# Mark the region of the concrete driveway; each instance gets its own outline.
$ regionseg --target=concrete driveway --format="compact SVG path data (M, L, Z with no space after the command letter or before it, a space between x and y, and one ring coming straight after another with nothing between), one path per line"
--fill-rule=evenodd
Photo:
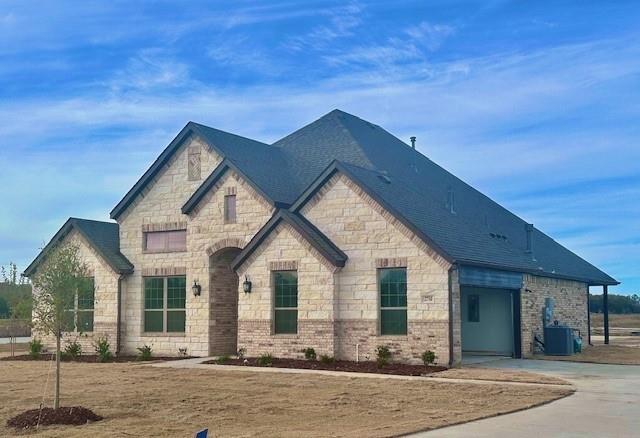
M524 370L559 377L569 381L578 388L574 395L539 407L524 411L414 435L418 437L612 437L640 437L640 366L605 365L535 360L524 360L502 359L477 365L483 367Z

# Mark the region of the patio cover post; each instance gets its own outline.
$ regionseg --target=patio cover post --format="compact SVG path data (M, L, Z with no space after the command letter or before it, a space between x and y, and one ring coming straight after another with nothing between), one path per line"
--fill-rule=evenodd
M609 322L608 299L608 286L604 284L603 289L603 305L604 327L604 343L609 345Z

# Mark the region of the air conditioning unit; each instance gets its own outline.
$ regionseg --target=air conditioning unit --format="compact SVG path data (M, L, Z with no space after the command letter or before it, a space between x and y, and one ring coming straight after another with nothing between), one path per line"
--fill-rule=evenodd
M544 328L544 339L545 353L546 355L567 356L574 354L574 350L572 329L570 327L557 325L552 325Z

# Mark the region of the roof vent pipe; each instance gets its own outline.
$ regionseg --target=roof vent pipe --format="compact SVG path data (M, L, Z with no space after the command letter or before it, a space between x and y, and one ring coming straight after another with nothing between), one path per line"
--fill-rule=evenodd
M414 150L415 148L416 138L417 137L413 136L411 138L410 136L411 145Z
M530 254L533 254L533 232L534 228L533 224L525 224L526 236L526 252Z

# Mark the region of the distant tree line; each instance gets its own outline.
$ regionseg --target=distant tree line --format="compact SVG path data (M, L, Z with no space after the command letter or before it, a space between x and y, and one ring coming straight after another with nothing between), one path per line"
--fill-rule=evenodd
M630 295L624 295L608 294L608 303L609 313L622 314L640 313L640 295L636 294ZM603 313L603 295L596 295L590 294L590 313Z
M32 303L31 286L25 278L18 275L16 263L10 263L8 267L0 266L0 319L12 318L19 319L31 319L31 309Z

